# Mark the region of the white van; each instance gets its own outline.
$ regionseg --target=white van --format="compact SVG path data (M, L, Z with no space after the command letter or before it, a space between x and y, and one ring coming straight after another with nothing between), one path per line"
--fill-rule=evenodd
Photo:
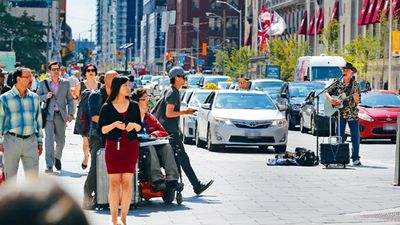
M320 56L303 56L298 58L296 67L294 81L327 81L340 78L342 74L341 67L345 66L346 62L344 58L340 56L327 56L323 54Z

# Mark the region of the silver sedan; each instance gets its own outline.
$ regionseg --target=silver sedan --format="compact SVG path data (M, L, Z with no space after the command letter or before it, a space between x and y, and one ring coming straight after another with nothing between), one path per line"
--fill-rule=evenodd
M242 91L223 90L212 92L201 106L197 114L196 145L200 147L205 144L209 150L217 150L221 147L228 145L257 146L262 149L266 149L269 146L274 146L276 152L282 152L286 151L286 147L288 134L288 124L282 111L286 109L278 109L267 93L256 91Z

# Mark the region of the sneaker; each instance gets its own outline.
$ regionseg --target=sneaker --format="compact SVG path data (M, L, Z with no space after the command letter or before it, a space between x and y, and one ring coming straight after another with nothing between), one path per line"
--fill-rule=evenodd
M57 170L61 170L62 166L61 165L61 161L59 159L55 158L55 167Z
M354 160L353 162L353 166L361 166L362 165L360 161L361 160Z
M211 180L206 184L204 184L200 182L198 187L194 189L194 192L197 194L195 195L199 195L212 185L214 181L212 180Z
M46 174L50 174L54 172L53 169L54 168L47 168L45 171Z

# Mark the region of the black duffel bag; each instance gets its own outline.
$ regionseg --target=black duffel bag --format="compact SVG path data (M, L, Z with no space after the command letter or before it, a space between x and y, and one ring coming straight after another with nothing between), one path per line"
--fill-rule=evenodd
M297 164L301 166L313 166L318 164L317 159L315 153L310 150L303 148L299 148L299 147L295 149L296 158L295 156L296 162Z

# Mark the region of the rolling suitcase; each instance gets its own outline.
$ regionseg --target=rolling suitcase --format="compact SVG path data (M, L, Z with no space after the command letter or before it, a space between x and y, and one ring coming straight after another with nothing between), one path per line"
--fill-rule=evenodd
M105 150L106 149L102 148L98 150L96 160L97 165L96 166L96 170L97 178L96 176L97 184L97 193L96 198L97 206L99 209L103 209L108 207L109 201L108 203L109 183L109 179L107 174L107 170L105 160ZM135 174L134 172L133 178L132 191L132 196L131 205L135 208L137 208L140 199L138 187L137 173L138 169L136 164Z
M340 135L340 130L339 128L338 136L335 136L335 142L332 142L331 125L332 115L330 118L330 125L329 129L330 131L328 141L328 143L321 143L320 146L320 158L321 164L325 165L326 169L332 165L336 165L335 167L336 169L338 164L344 168L345 168L348 163L349 165L350 159L350 155L349 144L347 143L342 143L342 139ZM338 117L337 119L338 127L340 127L340 112L338 112Z

